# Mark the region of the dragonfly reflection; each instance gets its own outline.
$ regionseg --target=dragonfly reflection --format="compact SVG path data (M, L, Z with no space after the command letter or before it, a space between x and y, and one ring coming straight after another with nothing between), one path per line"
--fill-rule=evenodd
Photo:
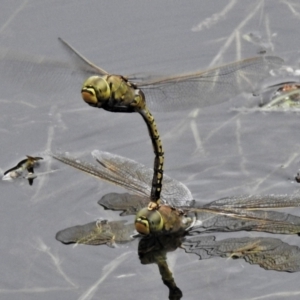
M190 227L177 233L143 237L139 244L139 256L142 264L153 263L158 265L163 281L169 287L170 299L180 299L181 290L177 287L171 272L168 267L166 259L167 252L174 251L178 247L184 248L187 253L193 253L204 259L217 256L221 257L242 258L252 264L257 264L264 268L280 271L295 272L300 270L300 247L292 246L275 238L251 237L223 239L218 242L214 236L202 236L202 233L244 231L256 231L286 234L300 234L300 217L277 211L265 210L275 208L296 207L300 206L300 197L283 195L245 196L223 198L201 206L194 201L190 191L185 185L165 175L161 196L162 202L184 211L192 218L194 216L193 222ZM100 164L96 165L81 161L61 153L52 153L54 158L77 169L101 179L120 186L130 191L133 195L127 193L121 194L111 193L102 197L98 203L106 209L122 211L121 215L134 215L148 203L152 170L135 161L116 155L95 150L92 154ZM133 224L126 224L122 221L97 221L84 225L71 227L57 233L56 239L64 243L103 244L125 243L132 240ZM105 224L106 228L100 229L99 223Z

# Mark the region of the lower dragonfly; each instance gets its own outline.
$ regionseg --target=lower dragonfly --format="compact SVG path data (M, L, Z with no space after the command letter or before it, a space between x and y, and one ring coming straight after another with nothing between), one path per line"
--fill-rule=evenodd
M169 233L186 232L193 233L208 232L257 231L282 234L300 234L300 217L276 211L270 211L265 209L292 207L300 207L300 197L296 196L278 195L254 196L240 196L223 198L202 206L197 204L188 188L182 183L165 175L161 198L163 203L181 212L176 215L178 227L171 229L174 220L162 215L163 228L169 228ZM107 209L123 211L120 215L133 215L139 212L141 208L145 206L149 198L148 193L151 187L151 178L152 170L135 161L116 155L106 152L95 150L92 154L100 165L95 165L81 161L70 156L60 153L51 153L52 157L77 169L101 179L125 188L135 195L111 193L101 198L98 203ZM93 240L79 239L82 243L93 244ZM113 239L107 242L111 244ZM79 242L73 240L68 242ZM63 237L59 233L58 237Z
M182 293L178 287L167 263L167 253L175 250L179 247L190 253L198 255L201 260L214 257L220 257L243 258L251 264L257 264L265 269L290 272L300 271L300 248L283 242L275 238L255 237L232 238L216 241L215 236L204 236L200 233L245 231L254 231L284 234L300 234L300 217L278 211L266 210L270 209L300 206L300 197L283 195L245 196L223 198L201 206L195 201L189 189L182 183L165 175L161 195L161 202L178 212L171 217L161 214L162 227L169 233L145 236L139 241L138 252L142 264L157 263L164 284L169 288L169 299L181 299ZM98 203L106 209L121 211L121 216L134 215L147 205L151 188L152 170L133 160L109 153L96 150L91 153L98 163L97 165L82 161L62 153L52 153L51 156L64 163L95 177L120 186L131 192L122 194L112 193L103 196ZM94 245L106 244L111 247L116 243L125 243L133 240L134 224L118 221L97 220L84 225L77 225L58 232L55 238L65 244L72 243ZM152 224L151 216L148 224Z
M221 102L229 99L226 96L248 90L252 90L257 82L266 75L267 71L271 68L277 67L282 64L282 59L274 56L260 56L239 61L209 70L182 75L150 79L145 79L138 83L131 82L127 77L120 75L113 75L101 68L96 66L89 61L64 40L60 40L69 52L91 67L97 75L92 76L85 80L81 90L81 94L84 101L90 106L103 109L112 112L124 112L128 113L137 112L142 116L148 128L155 154L153 175L148 210L158 210L161 201L160 197L162 186L163 175L164 153L162 144L155 120L148 106L148 100L159 98L161 108L166 100L170 98L174 107L176 103L188 102L192 104L199 103L199 98L202 98L202 105L208 105L212 98L217 102L217 97L212 97L212 92L217 90L222 96ZM141 221L138 230L142 233L147 233L149 226L144 220L148 218L149 211L143 210L140 216ZM165 209L165 214L169 214L169 207L162 207L160 209Z

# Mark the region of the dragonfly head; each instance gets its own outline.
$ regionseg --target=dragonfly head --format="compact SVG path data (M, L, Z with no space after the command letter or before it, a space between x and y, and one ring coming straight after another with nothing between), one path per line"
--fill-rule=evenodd
M156 233L162 230L163 228L163 219L161 215L158 211L159 210L148 210L148 208L142 208L137 214L135 220L135 227L138 232L143 235L148 235L152 233Z
M88 104L91 106L96 107L101 107L110 97L111 93L109 85L105 78L105 76L101 77L97 76L91 76L84 82L82 88L81 92L83 100Z

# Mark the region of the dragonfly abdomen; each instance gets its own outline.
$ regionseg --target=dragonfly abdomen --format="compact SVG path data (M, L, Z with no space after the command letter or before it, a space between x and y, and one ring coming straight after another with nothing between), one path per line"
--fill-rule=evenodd
M150 198L151 202L157 203L160 201L160 197L162 186L163 175L164 153L162 144L155 120L149 109L145 105L145 109L139 111L147 125L150 137L152 142L153 148L155 154L154 167L154 172L152 181L152 185Z

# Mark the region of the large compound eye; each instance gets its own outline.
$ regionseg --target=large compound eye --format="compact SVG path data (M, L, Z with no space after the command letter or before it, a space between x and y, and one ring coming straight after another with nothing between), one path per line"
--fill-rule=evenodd
M88 104L95 107L100 107L110 98L110 94L111 94L110 88L106 80L102 77L96 76L92 76L87 79L83 84L83 86L81 92L83 100Z
M143 235L148 235L152 233L156 233L162 230L163 228L164 223L161 215L157 210L153 210L149 211L148 208L144 208L138 212L135 219L135 227L138 232Z
M92 106L97 106L98 101L96 95L95 91L93 87L84 87L81 91L82 97L84 101L88 104Z

